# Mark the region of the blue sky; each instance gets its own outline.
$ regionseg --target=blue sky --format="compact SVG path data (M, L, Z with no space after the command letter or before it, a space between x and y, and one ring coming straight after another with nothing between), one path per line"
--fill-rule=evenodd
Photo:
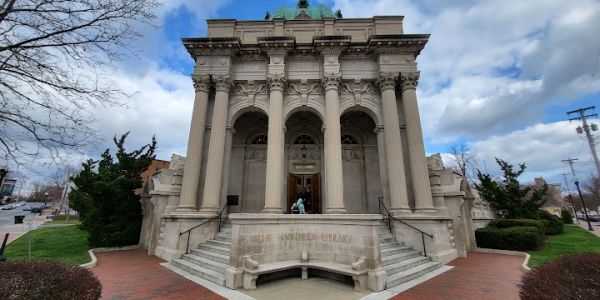
M560 160L577 156L580 162L576 166L582 177L589 176L594 170L587 144L575 132L576 123L567 122L566 111L599 104L600 94L600 39L596 38L600 27L600 2L592 0L560 0L526 1L519 0L459 1L433 0L312 0L311 5L323 4L342 11L345 17L370 17L376 15L403 15L405 33L431 33L430 41L417 60L421 74L418 95L427 153L447 152L451 145L464 143L476 153L481 165L485 164L489 172L497 172L493 158L500 157L514 163L524 162L529 166L524 179L542 176L553 182L563 182L559 174L568 171ZM172 153L185 154L194 91L189 77L194 63L181 44L180 38L206 36L206 18L233 18L243 20L262 20L267 10L274 10L282 5L295 5L296 1L173 0L166 2L157 13L157 28L139 27L143 36L131 44L139 50L138 55L122 62L112 75L120 87L136 94L127 101L129 108L98 108L97 128L105 138L81 157L71 156L70 160L76 165L87 156L97 156L115 134L131 131L129 144L134 147L147 143L155 133L158 140L158 158L168 160Z

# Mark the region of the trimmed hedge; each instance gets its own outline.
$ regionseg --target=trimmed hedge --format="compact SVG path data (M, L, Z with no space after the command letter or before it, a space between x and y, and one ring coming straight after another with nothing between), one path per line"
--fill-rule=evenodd
M538 300L563 299L599 299L600 295L600 260L600 254L594 253L564 256L556 260L544 264L532 270L524 275L520 284L520 297L525 300L534 299Z
M561 218L564 224L573 224L573 217L569 210L564 209L562 210L561 211Z
M477 247L510 250L533 250L539 248L543 240L543 234L541 234L538 227L528 226L521 226L502 228L488 226L488 227L477 229L475 232Z
M498 228L521 227L536 227L542 236L545 232L545 227L544 222L540 220L528 219L496 219L489 222L488 226Z
M37 299L68 300L72 299L85 300L96 300L100 298L102 288L100 283L92 272L79 266L66 264L54 261L22 261L18 262L4 262L0 263L0 299Z
M564 231L564 222L558 217L544 210L538 210L538 219L544 223L545 229L545 234L549 235L553 235L562 234Z

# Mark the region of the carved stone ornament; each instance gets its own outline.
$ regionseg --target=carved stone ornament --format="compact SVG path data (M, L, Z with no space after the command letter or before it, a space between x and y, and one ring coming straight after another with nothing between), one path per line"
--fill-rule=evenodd
M213 79L215 83L216 91L219 92L224 92L228 93L230 90L232 86L232 79L231 81L230 75L213 75Z
M194 76L192 77L194 89L195 89L195 92L204 92L208 93L210 89L211 80L209 75L197 75L199 76Z
M396 82L398 78L398 74L396 73L380 73L377 80L377 84L378 84L381 91L384 91L390 89L394 89L396 85Z
M284 74L267 74L267 80L269 87L269 91L278 90L283 91L286 85L287 81Z
M240 82L235 85L233 92L234 95L243 97L234 98L242 101L247 99L250 103L254 103L256 95L267 94L267 86L265 82L257 82L250 80L245 83Z
M364 81L359 80L361 79L357 79L352 82L342 82L342 89L341 94L350 94L354 96L354 105L360 105L362 100L362 95L365 94L369 95L375 93L375 86L372 82Z
M287 87L286 94L291 95L300 95L301 102L305 104L308 103L308 95L319 95L323 94L323 90L321 85L316 82L308 82L305 78L299 82L290 82Z
M325 73L323 74L322 83L325 90L334 89L338 89L340 85L341 81L341 73Z
M411 89L415 90L419 80L420 72L416 71L418 72L403 72L400 74L401 84L402 91Z

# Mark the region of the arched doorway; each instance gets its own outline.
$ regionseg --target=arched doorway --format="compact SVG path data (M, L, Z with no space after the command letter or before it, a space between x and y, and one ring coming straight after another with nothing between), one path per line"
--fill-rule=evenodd
M349 213L378 213L378 198L383 196L383 192L380 171L377 135L374 131L376 125L372 118L366 113L361 111L347 111L341 117L341 133L344 199L345 207Z
M317 214L322 212L324 206L322 202L323 197L321 189L321 179L322 167L323 147L322 120L314 113L307 111L299 111L292 114L286 121L286 165L288 177L286 185L287 196L285 203L286 207L285 211L291 214L291 205L301 197L304 201L306 212L310 214Z
M267 136L268 128L268 117L264 113L258 112L245 112L236 119L233 127L234 131L232 143L228 177L228 195L239 195L239 204L231 208L232 212L260 212L264 206L266 179Z

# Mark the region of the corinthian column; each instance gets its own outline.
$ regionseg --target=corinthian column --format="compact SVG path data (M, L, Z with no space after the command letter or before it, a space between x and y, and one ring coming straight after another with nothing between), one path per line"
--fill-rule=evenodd
M283 192L283 180L284 144L283 119L283 91L286 83L285 74L268 74L267 77L270 91L268 125L267 152L266 187L265 192L265 204L262 213L282 213L281 203Z
M215 81L216 90L215 101L213 109L208 157L203 197L203 202L200 211L208 213L216 213L219 209L219 202L221 185L223 170L223 162L225 149L226 127L226 122L228 107L229 92L232 83L229 75L223 75L219 76L212 76Z
M415 210L422 212L435 212L433 202L428 170L425 153L418 107L416 95L416 87L418 83L419 76L419 72L403 72L401 75L402 100L406 122L406 127L408 139L408 145L410 166L415 200Z
M202 75L192 77L195 90L195 96L187 150L180 200L176 211L181 212L193 212L197 211L196 202L201 168L202 156L203 138L205 130L207 104L210 87L210 79L209 75Z
M388 177L389 182L391 213L410 212L408 200L405 173L402 146L398 117L395 89L397 79L397 75L392 73L380 73L378 82L381 92L381 96L384 124L384 132L386 153Z
M322 81L325 91L326 114L325 115L325 133L324 138L325 154L326 186L327 204L326 213L345 213L346 211L344 204L342 160L341 147L340 112L339 105L339 88L341 77L341 73L324 73Z

